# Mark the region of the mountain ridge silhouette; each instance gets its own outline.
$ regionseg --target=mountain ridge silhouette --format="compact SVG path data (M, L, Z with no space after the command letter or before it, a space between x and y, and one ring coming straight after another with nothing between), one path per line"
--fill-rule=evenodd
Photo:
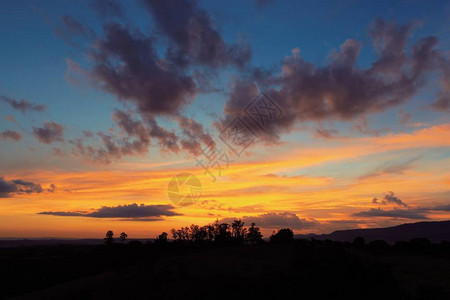
M363 237L368 242L376 240L383 240L389 243L394 243L398 241L408 241L415 238L426 238L434 243L438 243L442 241L450 241L450 220L445 221L428 221L413 223L407 223L395 226L382 228L358 229L338 230L328 234L296 234L293 238L300 239L309 239L313 238L319 240L329 240L345 242L351 242L357 237Z

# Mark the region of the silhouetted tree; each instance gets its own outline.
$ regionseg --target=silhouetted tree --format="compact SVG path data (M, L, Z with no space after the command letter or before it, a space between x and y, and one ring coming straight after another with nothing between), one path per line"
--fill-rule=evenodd
M280 229L277 233L272 235L270 238L270 242L275 243L289 243L293 241L293 232L292 230L288 228L283 228L285 229Z
M225 243L231 240L231 238L230 225L226 223L219 224L219 223L217 220L214 225L214 241L218 243Z
M211 243L212 242L214 241L215 237L215 227L212 225L207 225L206 227L205 225L206 236L206 240Z
M127 240L128 235L124 232L121 233L119 238L122 243L125 242L126 238Z
M171 231L172 236L175 241L179 241L188 242L190 239L190 235L189 228L187 227L182 228L178 230L177 230L173 228Z
M205 226L201 227L197 225L192 224L190 228L190 240L196 243L204 243L207 237L207 230Z
M240 243L243 243L245 238L247 228L244 228L244 222L243 222L240 220L236 220L232 223L231 228L231 235L234 240Z
M170 232L171 232L174 241L184 243L209 243L213 242L220 243L224 243L232 241L243 243L246 241L255 242L263 242L261 233L258 227L257 228L253 222L250 229L244 228L244 223L240 220L236 220L230 225L226 223L221 223L217 220L213 225L200 226L193 224L189 227L183 227L179 229L172 228Z
M261 232L260 231L259 227L257 227L256 228L255 223L251 223L251 225L248 229L248 230L246 234L246 240L251 243L259 243L263 241Z
M114 240L113 238L114 234L113 231L109 230L108 232L107 230L106 236L104 240L106 244L112 244Z

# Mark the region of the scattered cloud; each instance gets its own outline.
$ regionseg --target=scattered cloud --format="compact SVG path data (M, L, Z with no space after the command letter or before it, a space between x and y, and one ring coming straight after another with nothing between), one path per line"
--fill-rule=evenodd
M33 133L37 140L42 143L46 144L50 144L54 142L64 142L63 132L64 130L64 126L55 122L44 122L42 127L33 127Z
M44 105L32 103L24 99L18 100L8 97L4 96L0 96L0 100L6 103L10 104L13 109L19 110L23 113L25 113L29 111L33 111L42 112L46 109L46 106Z
M267 73L254 77L260 86L265 87L268 95L284 109L283 117L269 123L264 133L266 139L277 141L280 133L289 132L295 122L316 121L334 119L347 121L358 119L363 121L355 128L363 133L377 135L381 131L370 129L365 121L366 114L381 112L410 100L426 82L426 75L438 69L444 56L436 48L439 41L434 37L420 38L411 48L407 47L409 39L418 23L414 21L403 25L377 18L368 29L377 58L369 68L359 68L357 62L361 48L361 42L349 39L342 44L339 50L332 51L329 56L329 64L319 67L303 59L298 48L294 49L292 56L287 56L284 60L280 77ZM224 109L224 114L228 117L234 117L236 111L242 111L245 106L257 93L256 83L244 80L237 80ZM278 90L271 86L281 86Z
M23 137L24 136L20 133L16 131L8 130L4 130L6 131L0 132L0 139L5 139L3 140L10 139L16 141L20 141Z

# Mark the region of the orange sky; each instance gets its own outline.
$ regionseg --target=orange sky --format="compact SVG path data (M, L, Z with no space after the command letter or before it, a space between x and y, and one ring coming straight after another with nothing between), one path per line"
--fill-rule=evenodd
M381 207L371 202L374 197L381 198L390 190L408 205L407 210L446 204L450 182L449 157L433 162L433 157L428 160L427 155L450 146L450 123L416 130L410 133L390 134L377 137L347 138L333 141L333 146L321 147L321 141L307 146L297 147L288 144L278 147L284 151L276 154L276 146L269 154L259 155L254 147L249 149L245 157L236 158L215 182L196 165L194 160L184 160L165 165L166 172L161 171L158 165L144 163L145 157L136 162L118 163L104 170L76 171L69 172L37 170L13 173L6 180L16 178L40 183L44 188L52 183L57 187L54 193L47 192L25 195L17 194L0 202L0 236L9 237L19 236L34 237L50 236L55 237L101 237L106 230L125 231L132 237L152 237L173 227L210 223L216 219L230 218L255 217L270 213L281 214L288 212L317 225L294 228L296 233L323 232L349 227L367 227L391 225L413 220L398 218L380 218L357 217L353 213ZM72 216L57 216L36 214L45 211L62 211L66 212L95 210L103 206L115 206L135 203L172 205L167 195L167 186L170 179L179 172L190 172L198 176L202 184L202 194L197 203L186 207L178 207L174 210L181 215L164 217L164 220L147 222ZM448 219L450 214L444 211L428 211L427 216L433 219ZM403 156L417 158L407 167L396 166ZM364 165L372 161L373 157L378 157L375 167ZM381 209L394 209L396 205L388 204ZM262 229L267 234L273 230L270 226Z

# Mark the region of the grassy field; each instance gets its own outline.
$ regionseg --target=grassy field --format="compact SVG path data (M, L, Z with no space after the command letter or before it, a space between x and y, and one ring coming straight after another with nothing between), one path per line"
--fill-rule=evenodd
M61 245L53 246L6 248L0 250L2 298L19 297L16 299L116 299L145 298L149 299L212 298L243 298L308 299L320 297L358 299L450 299L450 247L446 244L407 244L392 246L375 243L360 245L327 241L296 240L287 244L233 245L202 245L173 243L161 244L121 244L90 246Z

